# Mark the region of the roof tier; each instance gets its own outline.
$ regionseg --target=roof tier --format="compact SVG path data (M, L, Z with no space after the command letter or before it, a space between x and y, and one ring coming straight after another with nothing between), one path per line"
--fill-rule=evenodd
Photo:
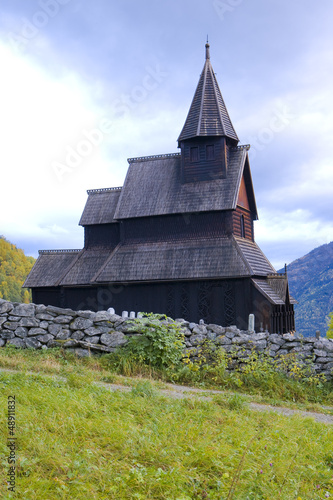
M212 279L220 279L240 277L263 277L276 272L258 246L253 242L231 236L180 241L135 243L120 244L114 249L102 248L88 249L72 252L42 252L27 279L24 286L28 287L71 286L96 285L100 283L168 281L181 280Z

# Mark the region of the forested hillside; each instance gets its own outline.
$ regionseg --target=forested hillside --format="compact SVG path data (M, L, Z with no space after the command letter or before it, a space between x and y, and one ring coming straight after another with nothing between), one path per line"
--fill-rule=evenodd
M320 330L321 335L324 336L328 328L327 323L329 313L333 311L333 242L314 249L306 255L292 262L288 267L288 276L291 295L299 302L295 307L296 325L297 332L301 333L306 336L314 335L316 330Z
M9 242L2 236L0 236L0 298L7 300L26 303L31 301L31 293L26 289L22 289L22 286L35 261L34 257L27 257L22 250Z

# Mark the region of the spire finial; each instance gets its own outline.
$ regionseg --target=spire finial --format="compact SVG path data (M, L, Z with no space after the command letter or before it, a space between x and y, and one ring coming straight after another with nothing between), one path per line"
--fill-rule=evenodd
M209 59L210 59L210 46L208 40L208 34L207 36L207 41L205 46L206 48L206 60Z

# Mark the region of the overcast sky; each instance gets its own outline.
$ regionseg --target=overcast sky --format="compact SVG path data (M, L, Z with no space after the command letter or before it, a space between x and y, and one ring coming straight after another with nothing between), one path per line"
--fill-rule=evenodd
M1 2L0 35L0 94L1 172L0 233L30 255L37 256L38 249L83 248L83 229L77 225L86 200L86 189L122 186L128 166L126 158L177 152L177 139L186 118L203 65L207 33L211 47L211 61L232 121L242 144L251 144L250 162L260 221L255 223L256 241L277 269L316 247L333 240L332 204L333 194L333 32L332 28L333 4L331 0L167 0L11 0Z

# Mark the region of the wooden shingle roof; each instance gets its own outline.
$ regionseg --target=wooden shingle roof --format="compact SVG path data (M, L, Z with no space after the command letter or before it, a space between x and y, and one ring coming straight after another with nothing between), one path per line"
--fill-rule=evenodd
M23 287L50 287L58 285L58 284L61 279L67 272L82 250L50 250L48 251L40 251L38 258L24 283Z
M251 279L252 283L254 284L258 291L268 299L271 304L278 305L283 305L285 302L276 292L269 284L266 279Z
M93 190L87 190L88 198L80 220L79 225L85 226L89 225L109 223L113 222L115 210L118 202L121 191L121 187L119 188L112 188Z
M249 267L250 275L255 276L266 276L270 274L276 274L276 271L256 243L248 239L234 237L242 254Z
M207 42L206 47L206 61L202 72L199 81L188 115L181 133L178 139L178 142L188 139L201 136L222 136L227 137L238 143L239 140L233 126L226 107L218 84L210 61L209 46Z
M166 281L170 280L217 279L240 277L255 277L266 276L274 271L264 255L256 244L243 238L236 238L232 236L211 238L199 238L195 240L136 243L128 243L120 244L113 250L101 247L76 251L48 251L42 252L23 286L30 287L69 286L79 286L110 282Z
M247 145L230 149L229 153L227 175L222 179L215 179L194 183L181 183L181 158L179 154L143 158L129 159L129 167L116 210L114 215L115 219L121 219L159 215L225 210L235 209L237 201L241 179L247 157Z
M249 276L250 272L238 249L234 239L229 237L202 239L177 242L155 242L121 245L109 261L107 265L96 278L96 282L160 281L232 277L239 276Z
M111 252L108 248L99 247L97 248L90 248L84 249L80 255L70 268L61 281L61 285L65 286L74 285L86 285L94 281L94 277L100 270L108 258Z

